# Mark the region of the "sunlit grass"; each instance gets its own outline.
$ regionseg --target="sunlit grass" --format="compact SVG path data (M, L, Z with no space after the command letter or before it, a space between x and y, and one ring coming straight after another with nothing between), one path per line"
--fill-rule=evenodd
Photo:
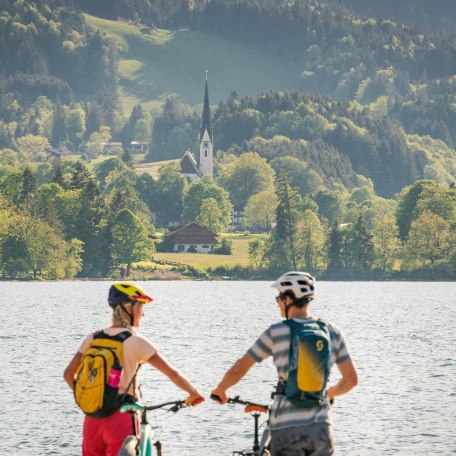
M122 104L126 115L130 112L133 105L140 103L145 109L157 112L165 98L171 94L175 94L183 101L191 105L201 104L203 98L205 69L209 69L211 104L227 99L234 89L241 95L255 95L262 91L299 88L299 69L286 59L263 52L253 47L223 39L211 34L185 30L171 30L143 28L98 18L85 14L85 20L92 29L105 33L118 43L120 54L119 66Z
M191 266L199 269L206 270L210 267L225 266L233 266L238 265L245 266L249 266L248 247L248 243L253 239L262 235L247 235L225 234L224 236L230 238L233 243L233 250L232 255L224 255L200 253L155 253L154 258L158 260L182 264ZM147 267L160 269L162 265L152 262L141 262L142 267ZM169 268L171 266L165 265Z
M146 173L153 177L155 179L159 178L158 177L158 172L161 166L171 163L177 163L180 161L178 159L174 160L169 160L157 162L145 163L140 163L135 166L135 169L137 173Z

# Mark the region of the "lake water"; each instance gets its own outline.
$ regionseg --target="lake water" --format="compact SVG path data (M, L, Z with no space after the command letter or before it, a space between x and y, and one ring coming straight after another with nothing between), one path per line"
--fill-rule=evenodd
M344 329L359 372L360 385L348 395L338 398L333 410L338 455L456 455L456 390L455 307L456 283L435 283L319 282L317 290L317 298L312 307L314 314L337 323ZM85 334L109 324L110 310L106 302L109 282L69 282L35 283L2 282L1 305L0 438L0 454L45 455L80 455L81 428L83 417L62 377L63 371ZM271 323L280 319L273 291L266 282L148 282L141 285L157 299L146 309L141 328L141 333L154 341L164 355L187 375L207 396L233 361L244 353L262 331ZM239 406L219 406L208 399L203 405L174 414L159 411L150 417L163 444L164 456L223 456L251 445L253 421ZM254 367L244 379L229 392L247 399L267 403L277 376L270 360ZM169 381L149 366L143 366L141 379L144 402L155 403L182 398L184 394Z

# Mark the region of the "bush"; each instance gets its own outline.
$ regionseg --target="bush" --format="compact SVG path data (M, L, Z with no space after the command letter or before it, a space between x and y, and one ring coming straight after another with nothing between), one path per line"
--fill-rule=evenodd
M172 252L174 247L174 243L172 241L169 237L164 236L162 240L161 241L156 243L156 248L157 252Z
M220 244L214 248L213 253L217 254L226 255L231 255L232 253L232 242L231 240L227 238L223 238Z

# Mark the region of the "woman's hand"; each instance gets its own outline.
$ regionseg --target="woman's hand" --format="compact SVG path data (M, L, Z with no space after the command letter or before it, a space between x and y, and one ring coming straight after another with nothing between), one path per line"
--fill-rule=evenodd
M205 399L199 392L195 391L195 392L189 395L185 400L186 405L189 406L195 406L199 404L205 400Z

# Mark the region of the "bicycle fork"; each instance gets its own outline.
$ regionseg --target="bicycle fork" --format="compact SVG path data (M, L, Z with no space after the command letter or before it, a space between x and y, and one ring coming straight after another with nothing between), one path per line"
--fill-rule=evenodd
M156 447L157 451L157 456L162 456L162 450L161 452L162 446L160 441L156 441L153 445Z
M254 441L253 450L254 456L259 456L259 448L260 450L259 441L259 421L260 413L255 413L253 414L254 420Z

